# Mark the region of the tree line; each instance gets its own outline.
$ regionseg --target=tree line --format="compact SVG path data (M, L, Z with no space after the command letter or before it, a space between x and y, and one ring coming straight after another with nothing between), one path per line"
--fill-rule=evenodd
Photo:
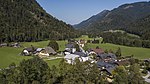
M103 43L110 43L122 45L135 47L139 47L150 48L150 40L143 40L143 39L131 36L130 37L127 33L115 32L116 33L112 32L104 32L106 33L102 33L101 35L103 38Z

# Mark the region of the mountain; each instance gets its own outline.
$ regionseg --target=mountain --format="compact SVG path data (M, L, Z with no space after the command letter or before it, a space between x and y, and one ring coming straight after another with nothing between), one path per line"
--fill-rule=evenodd
M128 26L130 24L136 21L137 20L147 16L150 15L150 2L135 2L137 3L126 4L122 5L117 8L113 9L114 10L109 11L102 16L104 17L99 16L99 13L98 15L95 15L99 17L96 17L101 19L95 19L95 17L91 17L90 20L91 21L89 24L89 20L86 20L74 26L76 28L84 30L85 29L87 31L95 31L99 30L100 31L104 30L117 29L121 29L125 30Z
M102 20L109 12L109 10L105 10L99 13L100 14L95 15L84 21L79 24L73 26L76 28L81 29L79 28L84 28L86 25L88 27L89 25L89 27L93 25L94 22L95 24L98 20Z
M139 35L143 38L142 39L146 40L150 40L150 36L149 38L150 34L150 15L147 16L143 18L139 19L136 21L128 25L127 29L125 30L128 32Z
M27 41L36 41L52 39L63 39L75 37L77 36L77 32L72 26L67 24L62 21L60 21L54 17L50 15L38 4L36 0L0 0L0 38L0 42L5 42L20 41L18 42Z

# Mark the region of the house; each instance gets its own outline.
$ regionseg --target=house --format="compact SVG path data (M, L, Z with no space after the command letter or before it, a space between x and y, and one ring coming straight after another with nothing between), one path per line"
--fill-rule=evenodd
M73 53L76 51L75 45L71 43L69 43L65 45L66 47L64 53L65 55Z
M77 51L73 54L78 55L79 55L81 59L82 62L86 62L85 61L91 60L86 53L82 52L77 52Z
M110 62L98 61L97 64L98 68L102 71L108 72L107 73L108 75L112 75L112 71L119 65L114 62Z
M97 61L98 68L102 71L108 72L106 73L109 75L111 75L113 70L118 66L119 66L116 55L112 53L105 53L101 54L98 54L97 57L98 58Z
M78 41L78 45L82 47L84 47L87 42L88 41L82 39Z
M10 43L10 47L15 47L16 48L21 47L20 43L12 43L11 45Z
M37 49L38 48L31 46L33 47L29 47L24 49L23 50L21 54L25 56L29 56L30 55L35 54L35 53Z
M94 54L98 55L99 54L103 54L104 52L104 50L100 48L95 48L97 49L90 49L88 50L89 54L90 56L90 54Z
M82 57L87 57L87 54L83 52L79 52L77 51L73 53Z
M98 59L106 62L113 61L118 61L115 59L117 59L116 55L112 53L105 53L101 54L98 54L97 57L100 58Z
M72 54L68 54L63 58L68 62L66 63L73 64L74 64L76 58L80 58L80 56L78 55Z
M38 54L39 57L44 58L42 57L47 57L51 55L55 55L57 52L51 47L47 47L43 49L41 49L41 50ZM39 48L39 50L40 50L40 49Z
M1 45L0 43L0 47L5 47L9 45L6 43L2 43Z
M89 57L85 56L87 57L83 57L79 55L75 54L69 54L65 56L64 59L68 62L66 63L73 64L75 63L75 59L79 59L80 62L84 62L90 60Z

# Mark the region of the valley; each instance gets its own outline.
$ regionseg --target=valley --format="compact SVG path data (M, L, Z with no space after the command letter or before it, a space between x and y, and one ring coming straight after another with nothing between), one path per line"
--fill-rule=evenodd
M118 48L119 47L121 48L122 56L129 56L133 55L133 57L141 60L148 59L150 55L150 49L148 48L131 47L118 45L113 44L109 43L101 44L102 43L96 44L88 43L85 45L87 49L92 48L96 48L98 46L104 50L108 50L109 51L110 49L115 52ZM18 64L24 59L29 59L33 57L29 56L21 56L20 53L22 52L23 48L17 48L7 47L3 47L1 48L0 49L0 53L3 53L1 54L0 55L1 59L0 60L0 68L5 68L9 66L10 64L14 62L14 63ZM47 46L49 41L42 41L38 42L22 42L21 44L25 47L30 47L32 45L36 47L42 48ZM64 51L65 47L65 44L67 44L67 41L57 41L59 45L59 51ZM60 61L59 59L57 60L46 60L46 61L50 66L55 65L59 66L58 65ZM79 39L92 40L95 38L90 38L86 35L84 35L78 38L75 39ZM102 40L102 38L96 38L99 39L101 42ZM9 50L9 54L8 52ZM52 55L51 57L53 57Z

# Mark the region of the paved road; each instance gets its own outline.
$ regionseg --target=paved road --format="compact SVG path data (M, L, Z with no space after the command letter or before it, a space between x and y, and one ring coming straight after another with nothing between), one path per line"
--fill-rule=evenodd
M150 77L150 72L148 70L148 74L145 76L142 77L144 78L146 82L150 83L150 79L147 78Z

